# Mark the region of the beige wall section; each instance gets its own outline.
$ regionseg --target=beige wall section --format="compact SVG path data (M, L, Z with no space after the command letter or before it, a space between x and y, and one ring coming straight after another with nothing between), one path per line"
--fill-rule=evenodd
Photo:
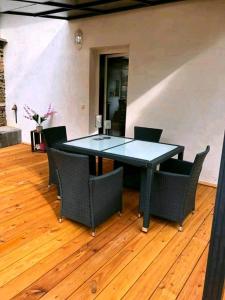
M93 116L92 111L97 112L97 93L95 85L97 71L93 72L95 62L93 58L93 49L117 47L129 45L129 73L126 130L128 136L133 136L133 128L134 124L164 128L162 141L186 145L185 159L192 160L196 152L203 150L207 144L211 144L211 151L206 161L202 175L200 180L215 183L217 180L225 121L225 0L192 0L158 6L117 14L69 22L41 19L19 18L11 16L2 18L2 37L7 39L6 58L7 120L14 126L13 114L10 109L14 101L20 109L18 126L23 128L23 141L29 141L29 130L34 125L23 119L21 106L25 103L29 103L36 108L46 106L50 101L58 112L51 124L55 125L64 123L68 126L69 137L81 136L93 129ZM74 33L78 27L84 32L84 44L82 50L77 50L73 42Z

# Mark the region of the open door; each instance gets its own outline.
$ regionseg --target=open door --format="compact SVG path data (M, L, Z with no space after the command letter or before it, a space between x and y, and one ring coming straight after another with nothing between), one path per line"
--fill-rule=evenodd
M128 69L129 61L128 56L119 54L117 55L100 55L100 79L99 102L99 114L103 116L103 126L101 130L100 128L100 133L106 133L115 136L125 136L126 117L127 99L128 77Z

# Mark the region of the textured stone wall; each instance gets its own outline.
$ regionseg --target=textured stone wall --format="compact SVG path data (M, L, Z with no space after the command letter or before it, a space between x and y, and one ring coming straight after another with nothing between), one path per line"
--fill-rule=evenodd
M5 106L5 85L4 72L3 55L3 50L5 43L5 42L0 40L0 126L5 126L6 124Z

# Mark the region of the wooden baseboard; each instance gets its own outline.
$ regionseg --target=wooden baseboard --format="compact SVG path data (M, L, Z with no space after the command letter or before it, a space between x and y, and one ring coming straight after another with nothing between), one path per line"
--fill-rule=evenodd
M217 188L217 184L214 184L209 182L199 181L199 184L211 187Z

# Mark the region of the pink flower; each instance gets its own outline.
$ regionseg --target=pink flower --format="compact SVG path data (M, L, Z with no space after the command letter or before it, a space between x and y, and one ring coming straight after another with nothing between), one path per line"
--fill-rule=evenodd
M47 113L42 116L41 116L32 109L27 105L24 105L24 109L26 113L26 115L24 116L26 119L33 120L39 125L40 125L46 120L54 114L57 112L55 111L53 111L52 108L51 103L48 108Z

